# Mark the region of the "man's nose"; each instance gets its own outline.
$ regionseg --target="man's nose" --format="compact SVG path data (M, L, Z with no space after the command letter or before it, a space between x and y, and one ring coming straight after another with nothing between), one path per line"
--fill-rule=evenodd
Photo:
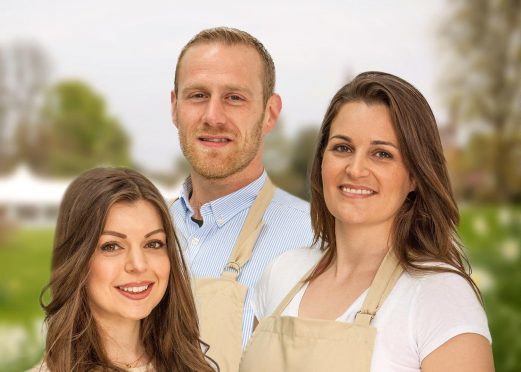
M215 126L221 125L225 123L225 112L222 100L218 97L211 97L208 101L204 115L204 120L208 125Z

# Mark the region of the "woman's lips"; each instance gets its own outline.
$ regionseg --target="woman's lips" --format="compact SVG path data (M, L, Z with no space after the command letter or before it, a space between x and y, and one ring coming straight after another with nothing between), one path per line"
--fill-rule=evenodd
M363 186L345 185L340 185L339 188L343 194L348 196L355 197L363 198L365 197L369 197L376 194L377 193L373 190L369 188Z
M120 286L115 287L122 295L132 300L141 300L147 297L150 293L154 284L152 281L147 283L134 284L130 285L128 284Z

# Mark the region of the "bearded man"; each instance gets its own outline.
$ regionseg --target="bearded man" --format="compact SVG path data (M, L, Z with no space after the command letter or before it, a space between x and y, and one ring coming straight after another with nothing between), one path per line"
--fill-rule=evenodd
M194 289L202 338L210 347L208 354L216 360L222 371L237 371L241 353L252 333L254 317L250 299L254 286L270 261L287 250L310 245L313 237L310 220L308 203L272 185L264 168L262 159L265 136L275 127L282 105L280 96L274 92L275 80L275 68L272 58L262 44L248 33L235 29L221 27L201 31L182 49L177 62L174 86L171 96L173 121L178 129L181 148L191 167L190 175L184 183L180 198L172 205L171 212L182 249L194 280Z

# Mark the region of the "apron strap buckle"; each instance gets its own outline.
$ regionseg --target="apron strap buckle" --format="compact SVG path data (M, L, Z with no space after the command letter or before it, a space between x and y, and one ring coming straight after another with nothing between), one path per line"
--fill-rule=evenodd
M235 274L237 276L240 274L241 268L240 264L234 261L231 261L226 264L223 270L223 272L231 272Z
M368 310L361 310L356 313L354 323L369 325L375 316L377 312L372 312Z

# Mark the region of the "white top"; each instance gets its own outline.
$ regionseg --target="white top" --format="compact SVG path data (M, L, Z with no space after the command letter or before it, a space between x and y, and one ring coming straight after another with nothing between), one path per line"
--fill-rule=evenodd
M491 342L491 338L485 312L468 282L457 274L449 273L428 273L420 276L403 273L371 323L377 330L371 366L371 371L420 371L421 363L426 356L454 336L465 333L476 333L482 335ZM318 262L323 253L317 248L303 248L286 252L272 261L266 269L256 287L252 301L252 305L256 318L260 320L271 315L286 295L302 276ZM367 294L366 290L336 321L353 322L356 314L360 309ZM296 295L283 312L284 316L298 316L298 309L307 284Z

